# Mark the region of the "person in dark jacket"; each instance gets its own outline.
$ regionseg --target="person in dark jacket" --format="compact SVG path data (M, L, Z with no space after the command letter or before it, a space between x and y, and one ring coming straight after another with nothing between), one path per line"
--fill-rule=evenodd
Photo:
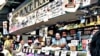
M100 31L97 31L93 36L91 41L90 44L90 52L91 56L100 56Z

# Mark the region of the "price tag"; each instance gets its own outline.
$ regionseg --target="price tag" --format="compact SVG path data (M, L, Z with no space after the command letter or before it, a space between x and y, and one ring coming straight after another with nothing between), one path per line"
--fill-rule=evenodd
M29 53L33 52L32 51L31 47L29 50Z
M20 35L17 35L17 40L19 43L20 37Z
M77 51L71 51L71 52L70 56L77 56Z
M37 54L40 54L41 52L41 50L38 50Z
M34 53L34 49L32 49L32 53Z
M76 46L78 45L78 40L71 40L71 43Z
M55 51L55 56L59 56L60 51Z
M87 52L87 56L91 56L90 52L88 50Z
M49 53L51 52L47 51L46 50L45 55L49 55Z
M61 54L61 56L66 56L67 55L67 51L62 51Z
M81 19L81 23L85 23L85 19Z
M26 50L26 53L28 53L28 47Z
M23 48L23 52L25 52L25 48Z

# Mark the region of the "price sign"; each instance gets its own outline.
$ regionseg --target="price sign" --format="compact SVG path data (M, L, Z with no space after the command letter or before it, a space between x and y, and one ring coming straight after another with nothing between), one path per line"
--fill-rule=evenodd
M71 51L71 52L70 56L77 56L77 51Z
M45 55L49 55L50 51L46 51L45 54Z
M38 50L37 54L40 54L41 52L41 50Z
M59 56L60 52L61 51L55 51L55 56Z
M66 56L67 55L67 51L62 51L61 54L61 56Z

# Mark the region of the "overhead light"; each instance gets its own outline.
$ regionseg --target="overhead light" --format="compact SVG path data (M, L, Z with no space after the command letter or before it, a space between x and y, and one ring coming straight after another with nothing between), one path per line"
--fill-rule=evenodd
M6 3L6 0L0 0L0 5L2 5Z

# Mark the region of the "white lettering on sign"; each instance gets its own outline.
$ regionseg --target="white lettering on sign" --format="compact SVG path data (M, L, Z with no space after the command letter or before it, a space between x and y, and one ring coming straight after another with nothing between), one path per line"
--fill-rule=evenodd
M37 9L50 2L50 0L34 0L32 1L28 4L28 5L24 7L19 11L13 14L15 17L17 13L19 15L21 16L24 16Z
M30 26L43 21L45 22L52 18L65 14L65 12L62 8L62 1L61 0L55 1L54 1L44 6L39 9L38 9L31 13L23 17L22 16L18 16L14 18L13 16L14 20L18 20L15 22L11 20L12 22L12 24L10 24L10 28L12 28L15 26L17 29L14 28L15 30L20 29L24 27ZM21 13L18 13L21 15L26 13L25 10L22 10ZM27 11L28 13L30 9L28 9ZM31 7L31 9L35 9L33 8ZM14 31L12 30L11 30L12 32ZM41 0L41 2L42 2L42 1ZM28 6L28 8L29 8L29 7ZM11 27L11 26L12 26L13 27Z
M91 0L82 0L82 5L80 6L84 7L87 6L91 4Z

